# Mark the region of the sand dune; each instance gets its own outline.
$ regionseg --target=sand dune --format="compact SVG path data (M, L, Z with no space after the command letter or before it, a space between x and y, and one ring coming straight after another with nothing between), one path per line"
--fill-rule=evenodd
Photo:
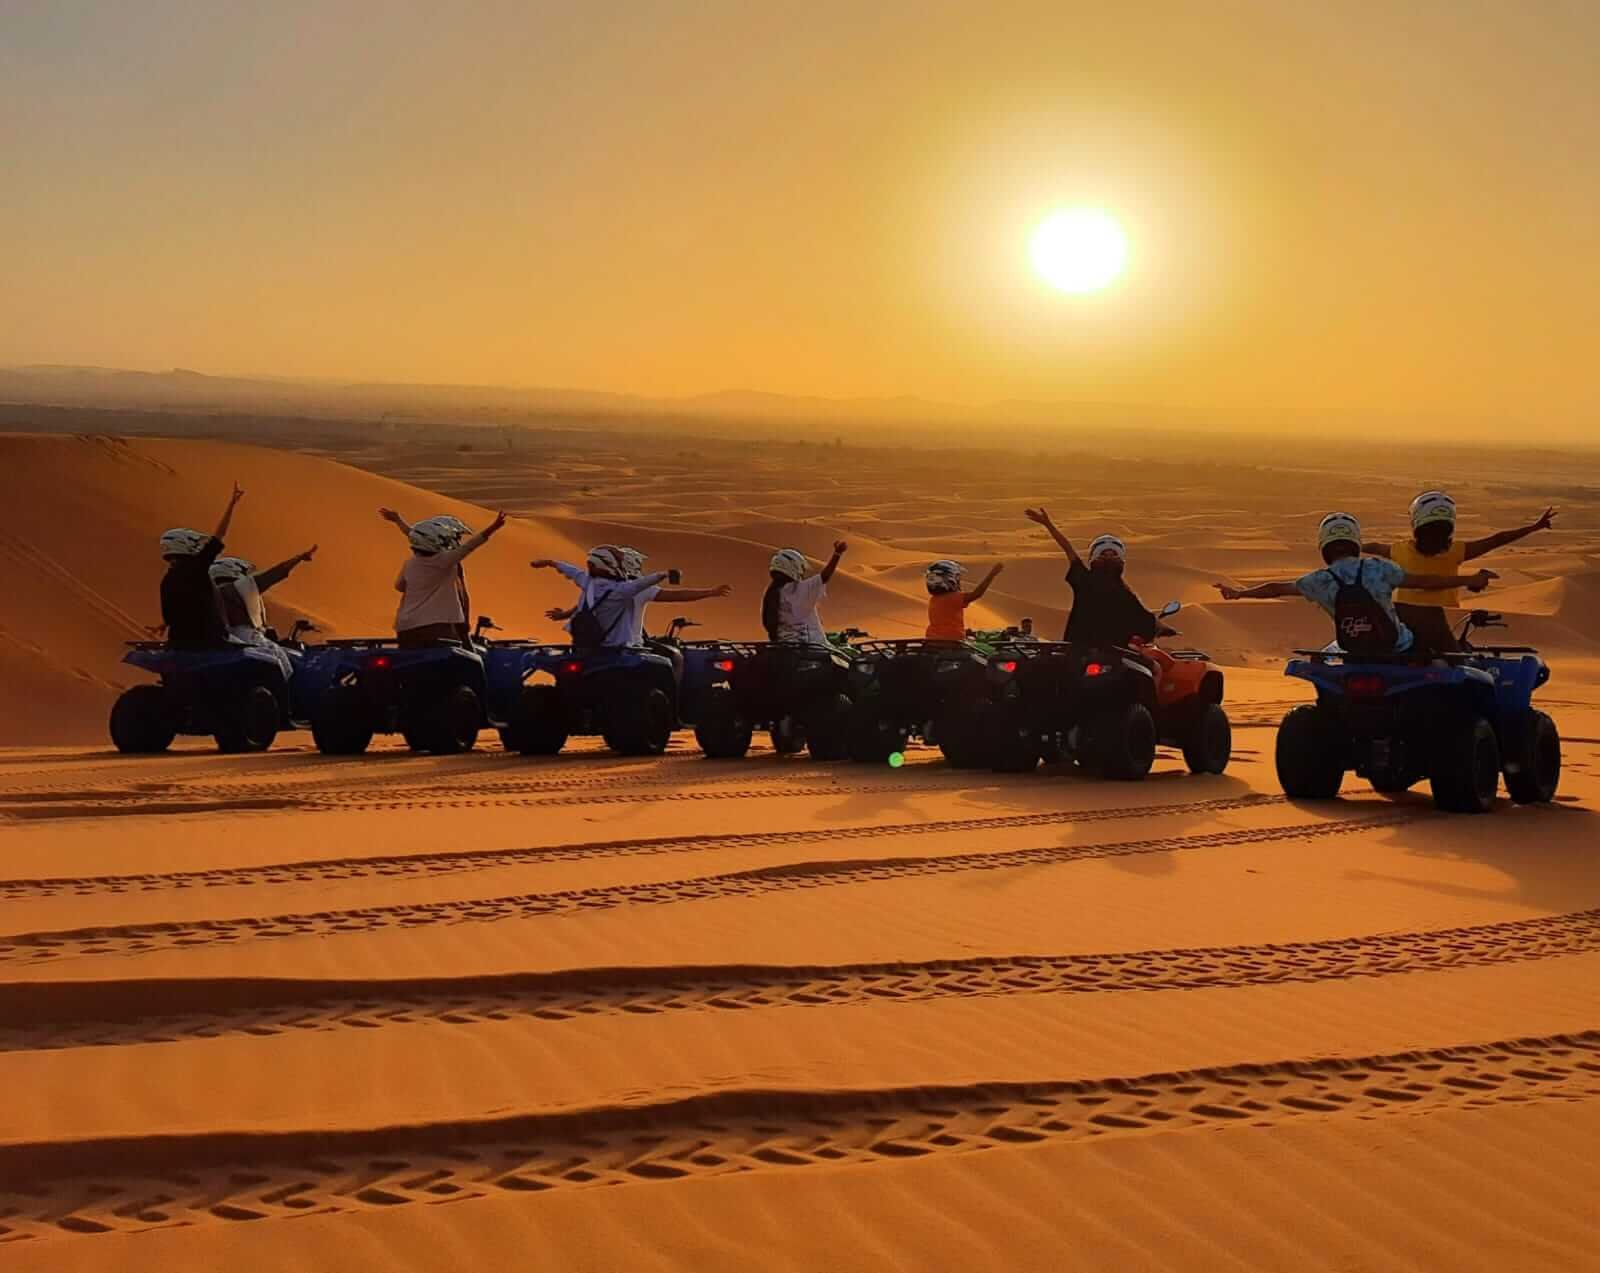
M871 459L818 472L776 448L726 460L563 441L509 466L446 448L314 458L219 442L0 438L9 522L1 638L0 1083L25 1095L0 1114L0 1250L27 1269L496 1268L530 1260L565 1269L1575 1269L1594 1266L1594 1137L1600 1128L1600 871L1592 822L1600 767L1600 657L1590 636L1600 594L1591 527L1506 553L1494 605L1555 653L1547 702L1567 740L1559 801L1471 819L1438 814L1422 792L1383 798L1352 777L1336 803L1285 800L1271 767L1275 723L1307 693L1278 670L1283 650L1326 640L1326 621L1308 605L1214 601L1211 579L1275 577L1304 567L1293 511L1250 502L1224 478L1139 519L1106 476L921 473ZM627 760L587 744L537 762L498 750L438 759L383 745L361 759L324 759L293 733L266 755L224 756L200 745L137 761L107 754L101 734L122 642L153 620L159 531L214 520L233 477L248 488L229 546L264 563L320 539L324 552L271 598L280 615L309 614L330 632L386 631L403 544L373 513L379 504L482 521L503 500L519 516L468 568L478 605L508 629L553 634L541 612L571 589L526 561L623 538L696 584L732 582L736 597L692 610L713 631L750 634L771 548L790 542L819 557L837 533L855 545L824 606L827 620L894 636L921 630L922 570L936 543L1009 568L976 619L999 623L1030 612L1047 635L1065 618L1064 559L1015 511L1023 479L1073 513L1072 535L1124 524L1135 549L1129 576L1149 604L1181 598L1183 639L1226 657L1235 754L1225 776L1195 777L1166 752L1143 784L1108 784L1059 767L1020 777L954 770L922 746L898 769L816 764L759 747L744 763L706 762L682 735L662 758Z

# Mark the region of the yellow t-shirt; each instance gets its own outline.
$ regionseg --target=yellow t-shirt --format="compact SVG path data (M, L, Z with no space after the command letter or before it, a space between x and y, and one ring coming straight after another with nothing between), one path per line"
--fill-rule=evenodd
M1391 559L1411 575L1450 575L1459 574L1466 558L1466 543L1456 539L1443 552L1430 556L1422 554L1411 539L1394 542L1390 550ZM1421 606L1460 607L1459 590L1453 589L1445 591L1402 589L1394 592L1395 603Z
M962 591L930 595L928 605L928 623L925 635L926 639L960 641L965 638L964 610L968 600Z

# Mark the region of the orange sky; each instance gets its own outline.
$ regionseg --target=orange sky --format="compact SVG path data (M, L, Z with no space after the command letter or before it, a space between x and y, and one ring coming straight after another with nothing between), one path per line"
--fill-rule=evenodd
M735 386L834 396L903 394L976 402L1017 397L1233 407L1362 407L1514 416L1553 435L1593 426L1600 415L1600 74L1600 6L1588 0L1351 0L1111 4L1056 0L973 3L573 3L302 0L264 5L6 0L0 32L0 360L689 393ZM1049 291L1028 268L1027 233L1052 207L1087 201L1115 211L1132 237L1131 272L1106 294L1076 298Z

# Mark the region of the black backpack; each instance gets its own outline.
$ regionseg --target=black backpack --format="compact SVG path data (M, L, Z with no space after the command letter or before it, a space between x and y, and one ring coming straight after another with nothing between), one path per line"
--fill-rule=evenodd
M615 616L609 624L602 624L597 613L600 605L613 594L609 592L597 598L592 605L588 604L589 595L586 591L584 601L569 620L573 647L594 649L603 646L617 626L631 611L624 598Z
M1396 621L1368 590L1363 581L1367 559L1362 557L1359 561L1355 580L1345 583L1330 568L1329 573L1338 587L1332 604L1337 640L1342 649L1353 656L1392 655L1398 642L1399 630Z

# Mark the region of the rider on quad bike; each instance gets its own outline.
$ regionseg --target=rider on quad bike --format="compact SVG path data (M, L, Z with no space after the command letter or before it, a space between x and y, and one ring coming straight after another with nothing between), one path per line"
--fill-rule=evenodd
M1112 534L1103 534L1091 541L1087 565L1069 540L1054 524L1046 508L1025 509L1028 519L1045 528L1070 560L1066 580L1075 595L1062 640L1079 645L1126 646L1131 639L1153 640L1157 634L1157 621L1124 580L1127 551L1123 540Z

